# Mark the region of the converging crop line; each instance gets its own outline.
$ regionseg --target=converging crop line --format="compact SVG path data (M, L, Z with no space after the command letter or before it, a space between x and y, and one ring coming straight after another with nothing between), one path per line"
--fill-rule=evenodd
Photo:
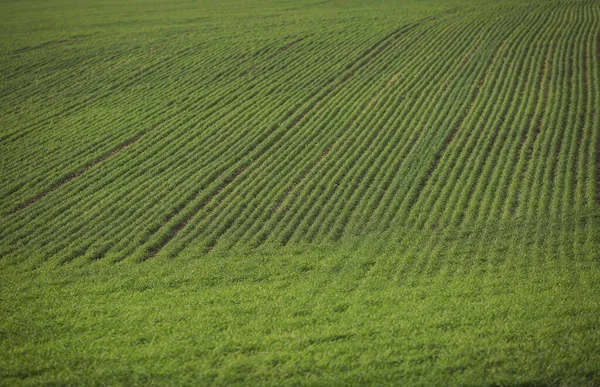
M3 219L8 216L24 210L63 186L112 157L137 143L147 134L154 130L155 125L148 130L140 134L120 145L108 153L96 159L83 168L66 176L52 187L29 199L14 209L9 214L2 218Z
M596 191L596 200L598 205L600 205L600 136L598 136L597 150L596 155L596 175L597 173L596 180L596 186L597 184Z
M534 149L535 142L541 132L544 115L540 114L537 120L534 134L534 138L528 149L527 154L528 160L530 160ZM552 63L548 59L548 52L546 55L543 65L542 76L549 79L552 71ZM549 88L549 80L548 80L545 88L543 92L543 101L548 101ZM552 48L552 52L556 52L557 41L555 41Z
M403 30L397 30L388 36L389 40L372 56L368 57L368 55L377 49L377 46L367 51L365 56L369 58L361 62L360 60L355 63L360 63L360 67L364 66L369 63L395 41L408 32L413 30L426 22L437 18L437 16L434 16L425 18L409 26ZM318 166L318 165L332 149L336 147L337 143L342 138L340 138L327 147L322 156L309 168L307 170L296 183L291 185L285 192L282 198L278 200L272 211L274 212L278 211L288 195L298 187L298 186L312 170ZM363 108L363 112L377 101L387 88L397 81L397 76L393 76L386 84L383 89L379 91L376 95L367 102ZM343 79L347 80L354 76L357 71L354 71ZM255 247L262 244L267 238L266 234ZM289 238L281 242L285 245L289 239Z
M598 136L598 140L596 156L596 175L597 173L596 180L596 186L597 184L596 191L596 200L598 205L600 205L600 136Z
M484 85L501 48L505 45L503 41L494 52L491 59L487 65L481 78L473 94L472 99L464 113L453 130L446 137L441 147L436 153L430 166L425 170L423 175L416 184L414 194L411 194L406 203L411 206L418 201L428 183L432 178L442 159L442 157L449 147L456 135L462 128L464 123L471 113L475 105L481 89Z
M14 142L31 134L42 126L50 122L55 118L62 117L85 108L93 102L98 103L98 101L111 96L117 90L131 86L140 80L144 74L149 74L162 66L170 63L176 56L189 52L194 47L188 47L175 53L170 59L162 60L158 63L148 66L134 74L123 79L117 80L118 83L107 85L105 90L98 94L78 99L64 108L56 111L47 116L38 119L27 125L26 130L12 132L0 135L0 143L4 143L7 141Z

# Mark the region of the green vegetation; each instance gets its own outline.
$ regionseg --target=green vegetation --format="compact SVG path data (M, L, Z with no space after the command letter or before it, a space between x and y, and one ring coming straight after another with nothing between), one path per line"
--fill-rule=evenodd
M0 384L273 384L547 385L600 386L600 140L600 2L574 0L493 2L472 0L384 1L129 1L95 0L1 2L0 79Z

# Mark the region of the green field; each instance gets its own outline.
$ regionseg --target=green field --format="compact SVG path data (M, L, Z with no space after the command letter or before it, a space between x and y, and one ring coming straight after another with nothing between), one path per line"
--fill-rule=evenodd
M596 0L422 0L148 0L0 1L0 385L339 385L600 386L600 3Z

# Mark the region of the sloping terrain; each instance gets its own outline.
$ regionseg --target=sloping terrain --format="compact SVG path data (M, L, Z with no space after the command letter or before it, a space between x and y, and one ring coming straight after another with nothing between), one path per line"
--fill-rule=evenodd
M127 18L125 5L99 5L116 27L88 28L90 32L18 48L7 46L3 61L2 132L2 254L46 261L147 259L160 254L174 256L189 246L201 252L234 247L337 240L397 228L481 227L500 221L572 220L598 208L599 83L597 2L523 3L499 6L462 4L442 9L425 5L345 5L332 2L291 10L280 4L264 4L250 16L224 6L211 12L184 8L165 13L162 22L173 27L144 25L153 21L139 12ZM76 14L69 21L81 29L89 20Z
M600 4L596 1L307 1L77 1L1 2L0 81L0 269L2 277L0 346L8 355L0 359L6 382L73 383L89 373L88 383L211 382L224 384L292 381L323 384L407 381L416 384L600 384L597 328L600 249ZM397 342L409 336L398 319L409 325L424 324L414 348ZM151 324L146 307L166 314L136 342L137 327ZM96 360L91 344L121 330L123 338L100 345L106 357ZM120 372L112 365L96 374L88 368L97 361L110 364L120 352L126 359ZM196 343L195 323L211 334ZM74 353L56 347L56 338L77 349ZM295 374L293 353L302 355ZM49 353L61 354L45 368ZM166 345L180 351L164 355ZM183 315L177 325L168 318Z

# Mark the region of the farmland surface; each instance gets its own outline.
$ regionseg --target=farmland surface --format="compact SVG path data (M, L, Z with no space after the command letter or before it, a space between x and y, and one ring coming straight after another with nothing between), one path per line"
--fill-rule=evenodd
M202 1L32 0L0 4L0 384L254 384L569 385L600 385L600 38L600 2L592 0L514 1L453 0L397 1L246 0Z

